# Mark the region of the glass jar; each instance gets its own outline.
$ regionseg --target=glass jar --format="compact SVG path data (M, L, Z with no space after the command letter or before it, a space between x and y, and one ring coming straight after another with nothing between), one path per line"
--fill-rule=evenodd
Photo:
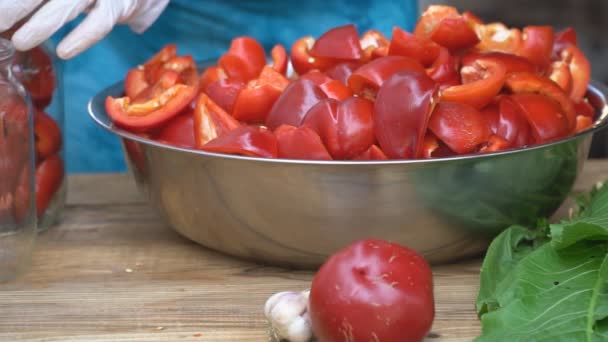
M64 99L62 77L62 62L52 53L54 49L49 41L28 51L16 53L13 71L20 80L32 99L34 111L34 124L36 163L36 185L38 221L39 230L43 230L56 223L63 209L66 199L66 188L64 156Z
M35 166L33 114L31 102L23 86L13 74L12 69L15 52L13 45L8 40L0 39L0 282L11 279L21 272L28 263L31 255L36 234L36 225L37 217L35 207L34 178Z

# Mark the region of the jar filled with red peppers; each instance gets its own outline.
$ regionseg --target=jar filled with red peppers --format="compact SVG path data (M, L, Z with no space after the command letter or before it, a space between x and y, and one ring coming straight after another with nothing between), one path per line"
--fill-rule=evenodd
M64 160L64 102L62 78L62 62L51 52L55 50L48 41L28 51L20 51L16 52L13 64L13 73L20 81L32 100L34 115L35 158L36 202L38 221L38 229L43 230L56 223L65 204L66 196L65 164Z

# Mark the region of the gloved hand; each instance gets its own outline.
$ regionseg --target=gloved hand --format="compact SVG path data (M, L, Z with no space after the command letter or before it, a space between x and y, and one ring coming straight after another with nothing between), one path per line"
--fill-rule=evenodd
M8 30L19 21L33 13L30 19L13 34L12 41L17 49L24 51L39 45L47 39L68 22L76 18L80 13L87 12L87 17L61 41L57 48L57 55L64 59L69 59L85 50L108 34L116 24L126 24L137 33L142 33L157 19L168 4L169 0L48 0L42 7L43 0L20 0L18 1L0 1L0 32Z

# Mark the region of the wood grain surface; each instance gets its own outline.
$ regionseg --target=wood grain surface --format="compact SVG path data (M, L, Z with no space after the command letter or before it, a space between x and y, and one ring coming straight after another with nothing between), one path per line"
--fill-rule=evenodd
M128 174L74 175L69 180L68 205L61 224L39 236L31 268L17 280L0 285L0 341L267 341L266 324L262 311L263 304L270 295L278 291L306 289L312 277L312 273L261 266L227 257L201 247L181 237L165 226L137 192ZM435 267L436 320L428 341L470 341L480 332L474 309L480 259L466 262ZM608 176L608 161L590 161L575 189L579 191Z

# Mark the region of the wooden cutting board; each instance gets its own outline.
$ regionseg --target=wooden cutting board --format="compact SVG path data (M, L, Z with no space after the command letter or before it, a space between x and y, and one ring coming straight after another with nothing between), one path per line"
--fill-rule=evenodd
M76 175L70 177L68 204L61 224L42 234L38 239L32 265L23 276L14 281L0 285L0 341L268 341L262 309L265 301L271 294L279 291L307 289L313 273L261 266L227 257L199 246L181 237L165 226L138 194L129 176L124 174L102 175ZM436 320L428 341L470 341L479 334L480 328L474 310L480 259L435 268ZM587 189L595 182L608 176L608 161L593 161L588 163L576 190Z

